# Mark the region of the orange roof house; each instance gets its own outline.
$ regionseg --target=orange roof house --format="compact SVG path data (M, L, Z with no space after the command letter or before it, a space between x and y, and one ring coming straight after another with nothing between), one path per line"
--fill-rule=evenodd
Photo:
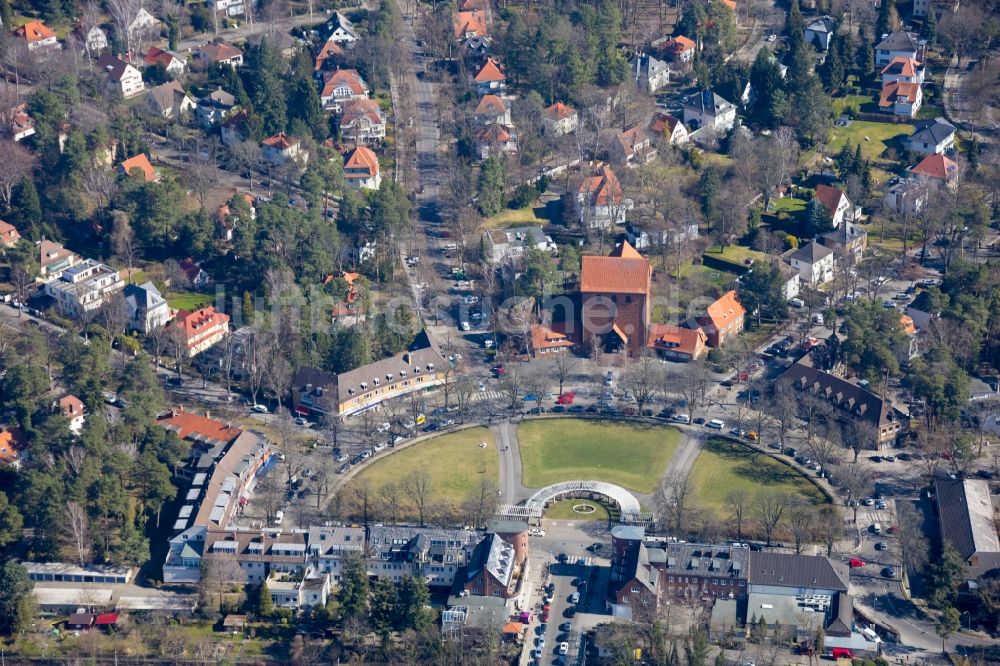
M462 11L453 13L452 17L454 36L456 39L463 40L471 37L488 35L488 30L487 25L488 21L486 13L481 10L474 10L470 11Z
M884 84L880 97L879 104L880 111L911 117L919 110L922 100L922 93L920 84L900 81L894 81Z
M710 347L720 347L730 338L739 334L743 330L746 311L739 299L736 291L732 290L724 294L707 308L705 315L697 318L698 323L705 332Z
M881 75L883 84L891 81L901 81L913 83L923 83L925 68L923 64L911 57L899 56L895 56L881 72Z
M948 183L954 180L958 174L958 167L957 163L945 156L940 154L933 154L926 157L919 163L910 169L910 173L916 176L944 182Z
M505 87L507 77L506 76L501 65L493 58L487 58L486 62L475 76L474 81L480 94L484 94L490 91L500 90Z
M581 296L581 327L584 344L591 347L597 346L605 351L627 351L633 355L637 354L646 346L650 319L650 299L652 271L649 261L635 250L628 242L617 247L607 256L582 256L579 288Z
M652 324L646 346L657 352L660 356L672 360L687 362L699 359L705 352L708 338L701 328L690 329L669 324Z
M17 243L21 237L18 231L14 226L3 220L0 220L0 247L11 247L17 244Z
M228 442L234 439L243 432L240 428L233 427L215 419L185 411L179 406L157 419L157 423L163 427L176 433L180 439L189 439L201 442Z
M569 118L578 113L571 107L562 102L556 102L545 109L545 117L551 120L561 120Z
M22 453L27 446L27 442L23 434L18 427L0 429L0 465L7 465L16 468L20 468Z
M509 109L507 103L499 96L491 94L486 94L480 100L474 112L476 116L488 115L491 116L497 116L505 114Z
M46 26L40 21L30 21L12 31L12 35L17 38L25 41L30 51L38 47L57 43L57 37L55 32Z
M335 59L344 55L344 49L336 42L332 40L328 40L323 45L317 54L315 59L314 68L317 72L327 67L328 63Z
M575 204L580 224L590 228L606 227L623 223L626 211L632 207L632 201L626 198L620 182L610 166L602 165L591 175L584 177L578 185Z
M623 190L617 177L610 166L603 166L598 171L596 175L585 178L581 183L578 189L578 193L591 195L594 203L599 206L604 206L623 202Z
M531 349L534 357L556 353L564 352L571 348L573 344L568 338L566 334L553 331L548 327L538 324L534 324L530 326Z
M148 158L143 152L122 162L121 167L122 173L131 176L134 170L138 169L141 173L143 180L148 183L156 182L159 178L150 162Z
M173 328L179 329L185 346L184 355L190 358L220 342L228 333L229 316L216 311L214 307L210 306L193 312L182 310L178 312L176 319L169 325Z
M696 43L692 40L682 35L668 38L662 42L659 47L663 56L674 62L690 62L693 58L695 53Z
M378 189L381 181L379 162L374 152L365 146L358 145L346 154L344 166L344 177L349 185L364 189Z

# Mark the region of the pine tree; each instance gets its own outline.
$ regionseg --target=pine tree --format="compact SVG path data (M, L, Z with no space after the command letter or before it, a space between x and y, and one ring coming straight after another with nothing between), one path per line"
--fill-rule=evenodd
M805 215L805 221L804 236L815 236L830 231L833 227L830 213L825 206L817 198L813 197L806 206Z
M273 612L273 600L268 586L265 579L257 587L255 591L254 606L254 611L259 618L269 618Z
M396 623L399 603L399 597L395 583L387 577L381 577L376 581L371 594L371 617L376 633L386 642L392 632L396 627Z
M921 37L926 40L928 45L932 46L936 45L937 33L936 13L931 5L928 12L921 30Z
M249 291L244 291L242 300L241 313L243 325L252 325L254 320L254 306L252 297Z
M337 597L342 618L359 618L365 615L368 607L369 585L369 580L364 564L360 558L352 558L345 563Z

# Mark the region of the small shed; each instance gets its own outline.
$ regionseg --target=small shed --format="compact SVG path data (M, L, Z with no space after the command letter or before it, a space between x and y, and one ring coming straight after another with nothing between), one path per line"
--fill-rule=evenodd
M235 633L243 632L246 627L246 616L241 614L228 614L223 621L223 630Z
M93 625L94 619L94 615L89 613L79 612L75 612L69 616L66 622L66 628L70 630L79 630L88 629Z
M119 618L119 614L115 612L107 612L96 615L93 624L96 627L109 627L113 628L117 625Z
M520 641L524 635L525 625L520 622L509 622L501 629L504 639Z

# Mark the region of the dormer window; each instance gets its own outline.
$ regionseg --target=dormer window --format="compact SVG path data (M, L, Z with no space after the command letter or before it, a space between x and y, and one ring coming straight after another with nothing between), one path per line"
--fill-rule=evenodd
M378 378L374 378L373 381L374 385L377 386L380 384L380 379Z
M366 390L367 388L367 384L366 382L362 382L360 385L360 387L362 390Z
M399 373L401 377L406 377L407 375L407 371L405 370L401 370L400 373Z
M387 381L391 381L393 377L393 374L391 373L387 373L386 375L386 379Z
M428 371L432 371L434 367L434 364L432 363L428 363L427 366Z
M349 388L348 391L350 395L353 395L355 392L356 391L352 388Z

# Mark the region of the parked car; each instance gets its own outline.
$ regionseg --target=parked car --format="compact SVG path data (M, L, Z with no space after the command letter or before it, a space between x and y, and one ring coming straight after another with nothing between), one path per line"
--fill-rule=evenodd
M857 568L864 567L866 563L864 560L857 558L852 558L847 562L851 568Z
M580 603L579 602L580 598L580 594L576 592L570 594L568 598L569 603L574 604Z
M690 415L686 414L675 414L672 418L672 420L678 423L687 424L691 424L691 419Z
M887 566L882 569L882 574L885 578L894 579L896 574L895 570L893 566Z
M713 419L704 424L709 428L721 431L725 425L724 421L717 419Z
M259 404L255 404L251 407L251 411L258 413L268 413L268 409L265 405Z

